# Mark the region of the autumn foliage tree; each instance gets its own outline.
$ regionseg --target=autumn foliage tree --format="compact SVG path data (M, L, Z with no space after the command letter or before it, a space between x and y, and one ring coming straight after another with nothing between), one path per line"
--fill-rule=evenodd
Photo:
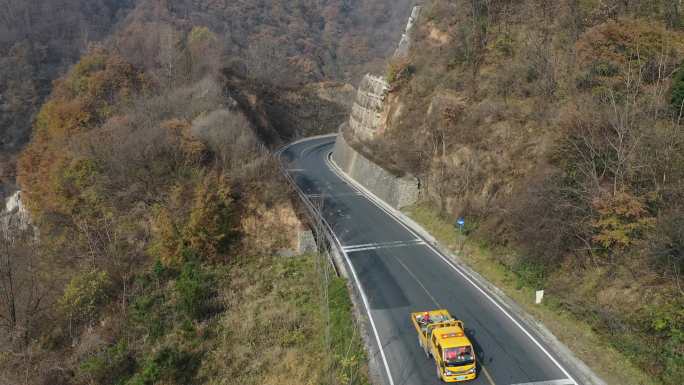
M605 250L609 250L613 248L624 250L624 248L631 246L639 239L643 239L646 232L653 228L655 224L655 218L651 216L643 202L630 194L626 192L620 192L615 195L609 195L598 198L593 202L593 206L599 217L591 222L596 233L593 238L593 242Z
M186 261L215 261L225 256L236 236L235 208L227 185L220 175L210 174L192 180L198 183L194 186L184 183L175 186L168 202L157 207L153 230L154 237L149 252L168 266L179 266ZM190 206L185 204L191 202Z
M97 47L79 62L72 70L66 78L57 82L54 94L41 110L37 118L32 142L23 153L18 163L18 182L25 188L27 201L34 215L40 217L48 213L65 215L76 214L77 200L82 199L96 199L97 192L98 166L93 160L80 159L69 149L75 138L97 127L113 116L120 107L132 101L133 96L149 87L143 75L120 57Z

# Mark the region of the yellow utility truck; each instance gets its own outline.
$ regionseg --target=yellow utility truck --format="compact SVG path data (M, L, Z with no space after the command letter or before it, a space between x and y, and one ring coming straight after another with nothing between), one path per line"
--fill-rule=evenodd
M466 335L463 322L452 317L446 309L410 313L411 322L417 331L419 344L428 358L432 356L435 360L437 377L444 382L457 382L475 379L477 375L475 354L472 344Z

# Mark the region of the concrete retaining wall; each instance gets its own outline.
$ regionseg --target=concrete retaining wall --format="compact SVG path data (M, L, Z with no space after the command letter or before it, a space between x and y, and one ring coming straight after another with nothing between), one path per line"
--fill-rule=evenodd
M413 177L397 177L382 168L366 158L355 150L347 143L342 134L337 137L334 148L333 159L340 169L367 189L393 207L397 209L414 204L418 200L419 192L419 187L417 179Z

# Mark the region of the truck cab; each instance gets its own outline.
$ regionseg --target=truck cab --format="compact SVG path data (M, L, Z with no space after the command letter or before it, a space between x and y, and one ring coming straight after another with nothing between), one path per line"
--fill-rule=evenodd
M466 335L463 322L452 317L447 310L437 310L411 313L411 321L417 331L419 344L428 357L433 357L438 378L445 382L456 382L472 380L477 377L476 358L472 344Z

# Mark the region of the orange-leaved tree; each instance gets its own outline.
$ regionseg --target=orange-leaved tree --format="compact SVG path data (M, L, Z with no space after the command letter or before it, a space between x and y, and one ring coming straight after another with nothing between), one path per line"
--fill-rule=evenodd
M18 164L18 182L24 191L28 206L37 219L49 214L68 216L74 214L79 200L85 199L84 194L90 194L90 199L94 199L95 184L98 179L98 166L93 160L81 158L73 152L73 146L81 134L97 128L124 106L137 94L150 87L144 75L117 55L95 47L62 79L56 82L52 95L40 111L36 120L32 140L20 157Z
M593 207L598 216L591 224L595 232L592 241L606 251L618 251L632 245L638 240L642 238L646 230L653 228L655 224L655 219L649 212L643 200L627 192L623 191L614 195L608 194L596 199L593 203Z

